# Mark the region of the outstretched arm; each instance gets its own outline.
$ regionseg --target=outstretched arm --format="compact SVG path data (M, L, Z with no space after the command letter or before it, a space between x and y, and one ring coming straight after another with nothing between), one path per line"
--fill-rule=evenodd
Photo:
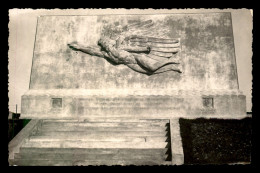
M76 43L72 43L67 45L69 46L69 47L75 50L81 51L88 54L95 56L98 56L104 58L108 56L105 52L102 52L98 46L93 47L92 45L92 47L88 46L90 47L85 47L80 45Z

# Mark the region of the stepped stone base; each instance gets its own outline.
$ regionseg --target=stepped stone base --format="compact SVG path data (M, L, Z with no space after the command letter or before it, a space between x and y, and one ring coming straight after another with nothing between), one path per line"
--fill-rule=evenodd
M34 127L27 130L28 136L19 143L17 140L26 128L21 131L16 138L9 145L9 149L13 154L9 156L9 165L32 166L36 165L43 166L64 166L87 165L160 165L183 164L183 159L180 159L183 155L179 157L176 148L172 149L172 146L176 147L177 140L181 141L179 135L177 135L178 139L171 136L172 132L172 128L178 127L178 119L171 123L172 120L167 119L153 120L139 120L135 119L123 120L106 119L106 121L97 120L96 122L92 120L75 121L65 120L34 120L27 128L34 125ZM12 147L15 142L20 144L14 152ZM174 134L177 134L176 129ZM183 150L180 144L181 149L177 150ZM172 157L175 160L172 162ZM181 160L176 162L176 159Z

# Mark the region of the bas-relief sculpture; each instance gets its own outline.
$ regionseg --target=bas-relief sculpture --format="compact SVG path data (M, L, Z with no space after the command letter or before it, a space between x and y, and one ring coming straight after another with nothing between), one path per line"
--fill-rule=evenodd
M104 89L153 89L151 90L160 89L166 90L170 89L179 90L222 90L237 89L236 70L231 23L230 24L229 14L216 13L210 14L195 14L139 15L120 15L78 16L43 16L39 17L38 22L30 84L30 89ZM92 56L94 52L97 56ZM75 52L73 49L80 50ZM108 50L109 47L114 49Z
M177 14L136 16L132 15L90 16L40 16L38 21L30 85L29 91L22 96L22 118L34 119L27 127L27 131L23 141L15 140L9 146L11 153L9 157L12 165L69 165L160 165L177 165L184 164L184 155L180 131L179 118L197 118L201 117L214 118L235 118L244 117L246 113L245 102L245 97L238 89L233 39L231 21L231 15L227 13L207 13L203 14ZM31 155L35 148L38 155Z
M40 16L38 22L30 85L30 89L22 98L22 117L29 118L33 117L38 118L87 118L91 116L118 117L124 117L169 118L177 116L186 116L190 117L201 116L232 116L245 114L244 97L238 88L231 19L230 13L206 13L204 14L132 15L68 16ZM60 98L62 105L60 109L53 108L52 98ZM211 100L212 104L207 104L207 100ZM111 98L117 98L118 102ZM120 109L124 106L124 110Z
M78 50L91 55L101 57L105 59L111 63L115 65L123 64L127 66L131 69L137 72L143 73L149 75L161 73L169 71L173 71L181 73L180 64L179 60L174 57L174 54L178 53L180 45L179 39L169 38L159 38L153 35L150 36L146 35L133 35L133 33L138 32L141 34L149 31L154 24L152 20L148 20L146 21L138 22L122 27L122 25L103 28L103 34L99 40L97 45L85 47L82 45L75 43L71 43L67 45L74 50ZM111 34L107 35L107 31L105 30L110 30Z

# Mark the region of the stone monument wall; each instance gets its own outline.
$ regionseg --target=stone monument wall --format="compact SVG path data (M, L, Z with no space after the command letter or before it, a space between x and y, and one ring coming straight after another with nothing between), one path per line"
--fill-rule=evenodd
M30 84L30 89L22 98L22 118L88 118L92 117L149 118L170 118L178 116L195 117L237 117L246 115L245 97L238 89L238 84L231 17L231 13L204 13L200 14L171 14L149 15L110 15L88 16L40 16L38 20ZM155 27L147 30L147 33L158 37L161 33L165 38L179 39L180 47L179 52L173 56L179 59L182 73L174 71L168 71L160 74L146 75L132 70L125 65L114 65L102 58L70 49L68 44L76 41L82 45L87 46L96 45L105 27L109 36L109 26L113 25L118 26L130 25L137 21L146 21L151 20L155 23Z
M156 15L117 15L83 16L39 16L38 21L30 85L30 89L105 89L109 88L130 89L175 89L180 90L192 89L199 90L222 89L238 89L237 75L234 48L234 42L232 30L231 13L205 13L203 14L178 14ZM113 66L104 59L71 50L66 44L76 41L84 45L95 45L100 37L101 30L105 24L119 24L123 26L134 21L142 20L152 20L158 25L158 29L167 28L165 35L170 38L180 38L180 51L176 55L180 60L183 73L169 72L148 76L136 72L123 65Z

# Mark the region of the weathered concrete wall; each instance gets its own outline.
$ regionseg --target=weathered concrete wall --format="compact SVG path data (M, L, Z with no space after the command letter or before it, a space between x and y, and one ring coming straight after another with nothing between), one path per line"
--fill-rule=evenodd
M235 59L231 17L230 13L205 13L203 14L178 14L156 15L120 15L98 16L43 16L39 17L38 21L33 62L30 85L30 89L75 89L79 88L86 89L102 89L106 88L137 89L141 88L152 89L158 88L163 89L197 89L201 90L206 89L238 89L238 85ZM76 41L84 45L94 45L100 37L100 33L104 23L117 23L124 25L131 21L140 20L148 20L151 19L156 23L160 23L160 26L169 30L166 35L171 38L181 38L181 51L176 55L180 57L183 70L182 74L174 72L168 72L149 76L135 72L123 65L113 66L104 59L71 50L66 44Z
M98 16L39 16L35 45L30 85L30 90L22 97L21 118L61 118L65 119L98 117L143 118L150 118L199 117L221 117L236 118L246 116L246 103L245 96L238 90L238 86L231 19L230 13L206 13L202 14L179 14L157 15L120 15ZM102 58L75 51L69 48L67 44L76 41L85 46L96 45L104 25L110 23L119 24L123 26L134 21L151 19L156 23L159 29L164 29L164 36L170 38L180 38L181 50L175 55L180 58L183 74L172 71L148 76L134 71L123 65L114 66ZM148 31L156 33L157 29Z
M93 90L89 91L85 90L67 90L32 90L26 93L22 98L23 102L22 107L22 118L46 118L57 119L61 118L66 119L102 118L116 117L119 118L145 118L156 119L160 118L164 119L176 117L187 117L191 118L202 117L218 117L235 118L244 117L246 114L245 97L241 92L233 91L194 91L171 91L165 92L157 90L143 90L127 92L123 90ZM209 99L214 99L212 103L205 104L203 100L208 98ZM61 101L59 105L53 103L53 99L58 99Z

